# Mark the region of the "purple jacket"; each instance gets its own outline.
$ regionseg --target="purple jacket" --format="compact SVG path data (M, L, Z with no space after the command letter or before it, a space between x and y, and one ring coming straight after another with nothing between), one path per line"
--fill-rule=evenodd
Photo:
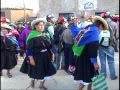
M19 43L20 47L24 48L25 50L26 48L26 40L28 36L31 31L31 28L27 26L26 26L24 30L22 32L19 37Z

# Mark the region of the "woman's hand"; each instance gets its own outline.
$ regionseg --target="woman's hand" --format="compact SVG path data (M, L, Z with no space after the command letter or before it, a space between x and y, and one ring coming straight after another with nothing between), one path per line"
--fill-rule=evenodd
M35 62L33 58L33 56L29 56L30 64L33 66L35 66Z
M55 54L53 52L52 54L52 59L53 63L55 59Z
M96 62L94 65L95 70L97 71L99 68L99 66Z
M18 62L18 54L16 54L15 57Z
M35 62L32 58L30 61L30 64L33 66L35 66Z

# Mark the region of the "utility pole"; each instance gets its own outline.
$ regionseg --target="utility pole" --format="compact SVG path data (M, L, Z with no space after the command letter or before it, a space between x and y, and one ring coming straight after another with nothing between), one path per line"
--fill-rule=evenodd
M38 16L36 17L40 17L40 12L41 2L42 1L38 0L39 4Z
M23 0L23 4L24 12L24 19L26 23L26 11L25 4L24 0Z

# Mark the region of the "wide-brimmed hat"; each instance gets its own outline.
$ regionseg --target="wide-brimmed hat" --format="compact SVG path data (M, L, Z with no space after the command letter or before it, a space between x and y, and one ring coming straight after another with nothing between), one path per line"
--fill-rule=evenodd
M5 28L5 29L9 30L13 29L7 24L1 24L1 28Z
M15 27L13 28L17 28L17 25L13 23L11 23L8 25Z
M44 18L38 18L36 19L31 22L31 25L34 29L35 24L38 24L36 23L41 22L46 23L46 19Z
M108 28L108 24L107 21L103 18L99 16L94 16L93 21L93 22L100 21L102 22L105 28L105 30L108 30L109 26Z

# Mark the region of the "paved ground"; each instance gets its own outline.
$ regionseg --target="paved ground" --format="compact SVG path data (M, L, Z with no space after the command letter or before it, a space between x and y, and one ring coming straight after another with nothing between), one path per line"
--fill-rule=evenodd
M13 69L11 71L13 75L13 78L9 78L6 76L6 72L4 69L3 73L5 75L1 77L1 90L24 90L29 86L30 82L30 80L28 76L19 72L19 67L20 69L23 60L22 59L18 61L18 65ZM48 79L45 84L45 86L49 88L48 90L77 90L78 86L78 83L75 83L72 76L67 74L62 70L59 70L56 75L53 76L52 79ZM109 86L109 90L119 90L119 55L117 52L115 55L115 66L118 78L117 80L110 80L109 75L109 69L107 69L108 73L107 82ZM38 88L39 82L40 81L36 81L36 85L35 89L33 89L29 88L28 90L41 90ZM87 88L83 89L86 90L86 89Z

